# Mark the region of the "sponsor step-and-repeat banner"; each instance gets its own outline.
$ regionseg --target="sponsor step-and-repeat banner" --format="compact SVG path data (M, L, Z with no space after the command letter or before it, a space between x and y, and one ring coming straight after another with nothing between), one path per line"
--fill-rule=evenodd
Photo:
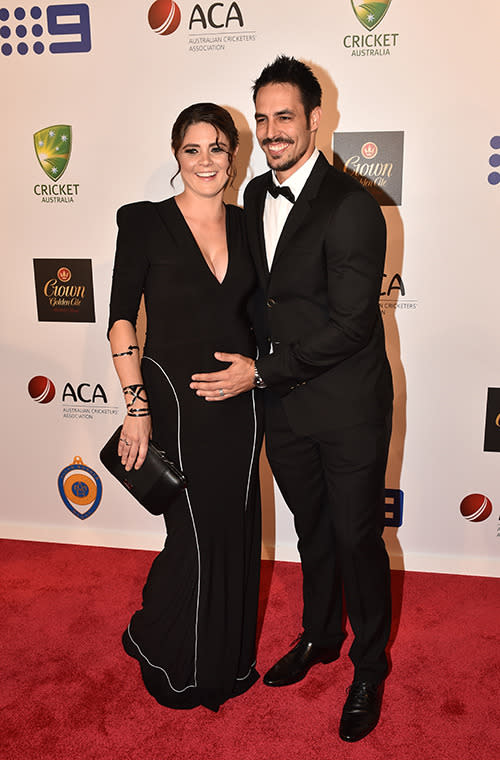
M0 2L0 65L2 81L2 255L4 286L1 302L6 380L2 408L8 432L1 447L5 472L1 532L6 537L160 549L164 538L161 524L141 510L100 465L99 450L122 420L124 405L105 336L116 231L116 208L137 199L160 200L182 189L169 143L170 129L179 111L194 101L214 101L230 109L240 132L237 188L228 191L228 202L241 203L245 183L267 168L255 139L251 86L263 67L281 53L297 56L313 67L325 94L317 144L339 171L351 174L379 201L388 225L388 247L380 300L395 388L394 426L386 483L385 537L395 568L500 575L500 367L496 287L500 274L497 250L500 191L500 115L496 97L496 38L500 9L482 0L464 29L460 14L425 0L416 9L401 0L317 2L251 0L192 2L185 0L108 0L104 3ZM279 559L298 559L292 519L276 486L264 491L264 552Z
M34 268L38 321L95 322L95 317L92 274L92 259L73 259L69 261L65 259L33 259ZM71 263L71 268L66 264Z

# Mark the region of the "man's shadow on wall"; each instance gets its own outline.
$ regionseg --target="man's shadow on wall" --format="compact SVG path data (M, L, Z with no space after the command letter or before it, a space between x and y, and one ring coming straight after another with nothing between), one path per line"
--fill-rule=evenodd
M399 331L396 319L397 305L401 291L397 291L398 297L391 298L390 307L381 298L381 303L386 339L386 349L393 376L394 392L393 424L386 476L386 487L392 489L401 490L401 477L406 431L406 405L407 399L405 371L402 363ZM320 82L323 92L322 118L317 138L318 147L332 163L338 164L338 158L332 154L333 133L337 130L340 122L340 114L338 110L338 91L327 70L307 61ZM377 197L382 208L387 227L387 242L385 272L390 277L395 273L401 274L403 270L404 250L404 230L401 215L392 198L379 187ZM397 535L398 527L385 527L384 538L391 561L392 574L393 619L390 646L396 637L400 622L404 579L404 555Z
M381 304L386 335L386 347L393 375L395 395L394 399L393 428L387 469L386 482L388 488L400 490L400 484L406 429L406 380L401 358L399 332L396 319L397 299L392 299L394 308L386 308ZM263 452L260 467L263 517L263 557L271 561L264 564L259 633L268 600L275 554L276 534L276 510L273 478L266 458ZM320 82L323 92L322 117L316 140L317 146L333 164L335 158L332 154L332 137L340 122L340 114L338 108L338 91L328 71L312 62L305 61L312 69ZM385 272L390 275L396 272L401 274L403 270L404 246L404 232L401 216L392 199L382 192L382 197L378 196L386 221L388 234ZM395 638L399 625L403 592L404 570L404 558L397 534L397 528L386 527L384 537L392 562L393 627L390 641ZM253 134L244 115L228 106L240 134L240 148L236 161L239 180L225 193L229 202L237 203L241 179L247 176L254 143Z

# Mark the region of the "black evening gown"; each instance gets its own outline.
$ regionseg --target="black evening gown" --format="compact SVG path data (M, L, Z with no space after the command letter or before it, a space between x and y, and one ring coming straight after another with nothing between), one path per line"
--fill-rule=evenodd
M259 678L255 666L255 642L260 560L260 513L258 463L262 432L258 390L221 402L207 402L189 388L191 374L225 368L213 355L216 350L256 356L255 340L249 324L248 303L255 286L255 276L247 246L242 210L234 206L226 206L226 228L229 256L227 273L221 284L211 272L173 197L160 203L142 202L122 207L118 213L118 234L110 310L110 327L119 318L135 323L141 297L144 292L148 330L141 368L152 414L153 438L185 472L188 480L187 492L176 499L165 516L167 535L164 548L154 561L144 588L142 608L134 614L122 640L127 653L138 660L146 688L160 704L174 708L191 708L201 704L215 711L226 699L244 693Z

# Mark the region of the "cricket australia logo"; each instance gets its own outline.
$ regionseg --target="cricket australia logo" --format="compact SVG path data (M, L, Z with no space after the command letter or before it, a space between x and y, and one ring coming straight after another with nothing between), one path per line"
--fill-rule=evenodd
M34 134L34 142L35 152L40 165L47 176L54 182L60 179L68 165L71 152L72 137L71 126L67 125L55 125L41 130Z
M392 0L380 0L377 2L360 2L357 0L351 0L352 7L356 16L362 25L369 31L373 30L382 20L385 16Z

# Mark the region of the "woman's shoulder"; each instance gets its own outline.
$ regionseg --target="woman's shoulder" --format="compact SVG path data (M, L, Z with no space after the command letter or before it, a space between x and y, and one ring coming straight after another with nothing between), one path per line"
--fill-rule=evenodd
M154 209L167 209L173 206L174 200L173 196L164 200L155 202L147 200L133 202L125 204L118 209L117 214L120 217L138 217L151 214Z
M231 210L231 213L238 214L243 214L243 210L241 207L231 203L225 203L226 208Z
M131 202L120 207L117 212L117 219L119 223L129 219L136 219L141 217L147 215L152 204L150 201L140 201L136 202Z
M242 221L244 216L244 212L242 208L233 204L225 204L227 212L232 219Z

